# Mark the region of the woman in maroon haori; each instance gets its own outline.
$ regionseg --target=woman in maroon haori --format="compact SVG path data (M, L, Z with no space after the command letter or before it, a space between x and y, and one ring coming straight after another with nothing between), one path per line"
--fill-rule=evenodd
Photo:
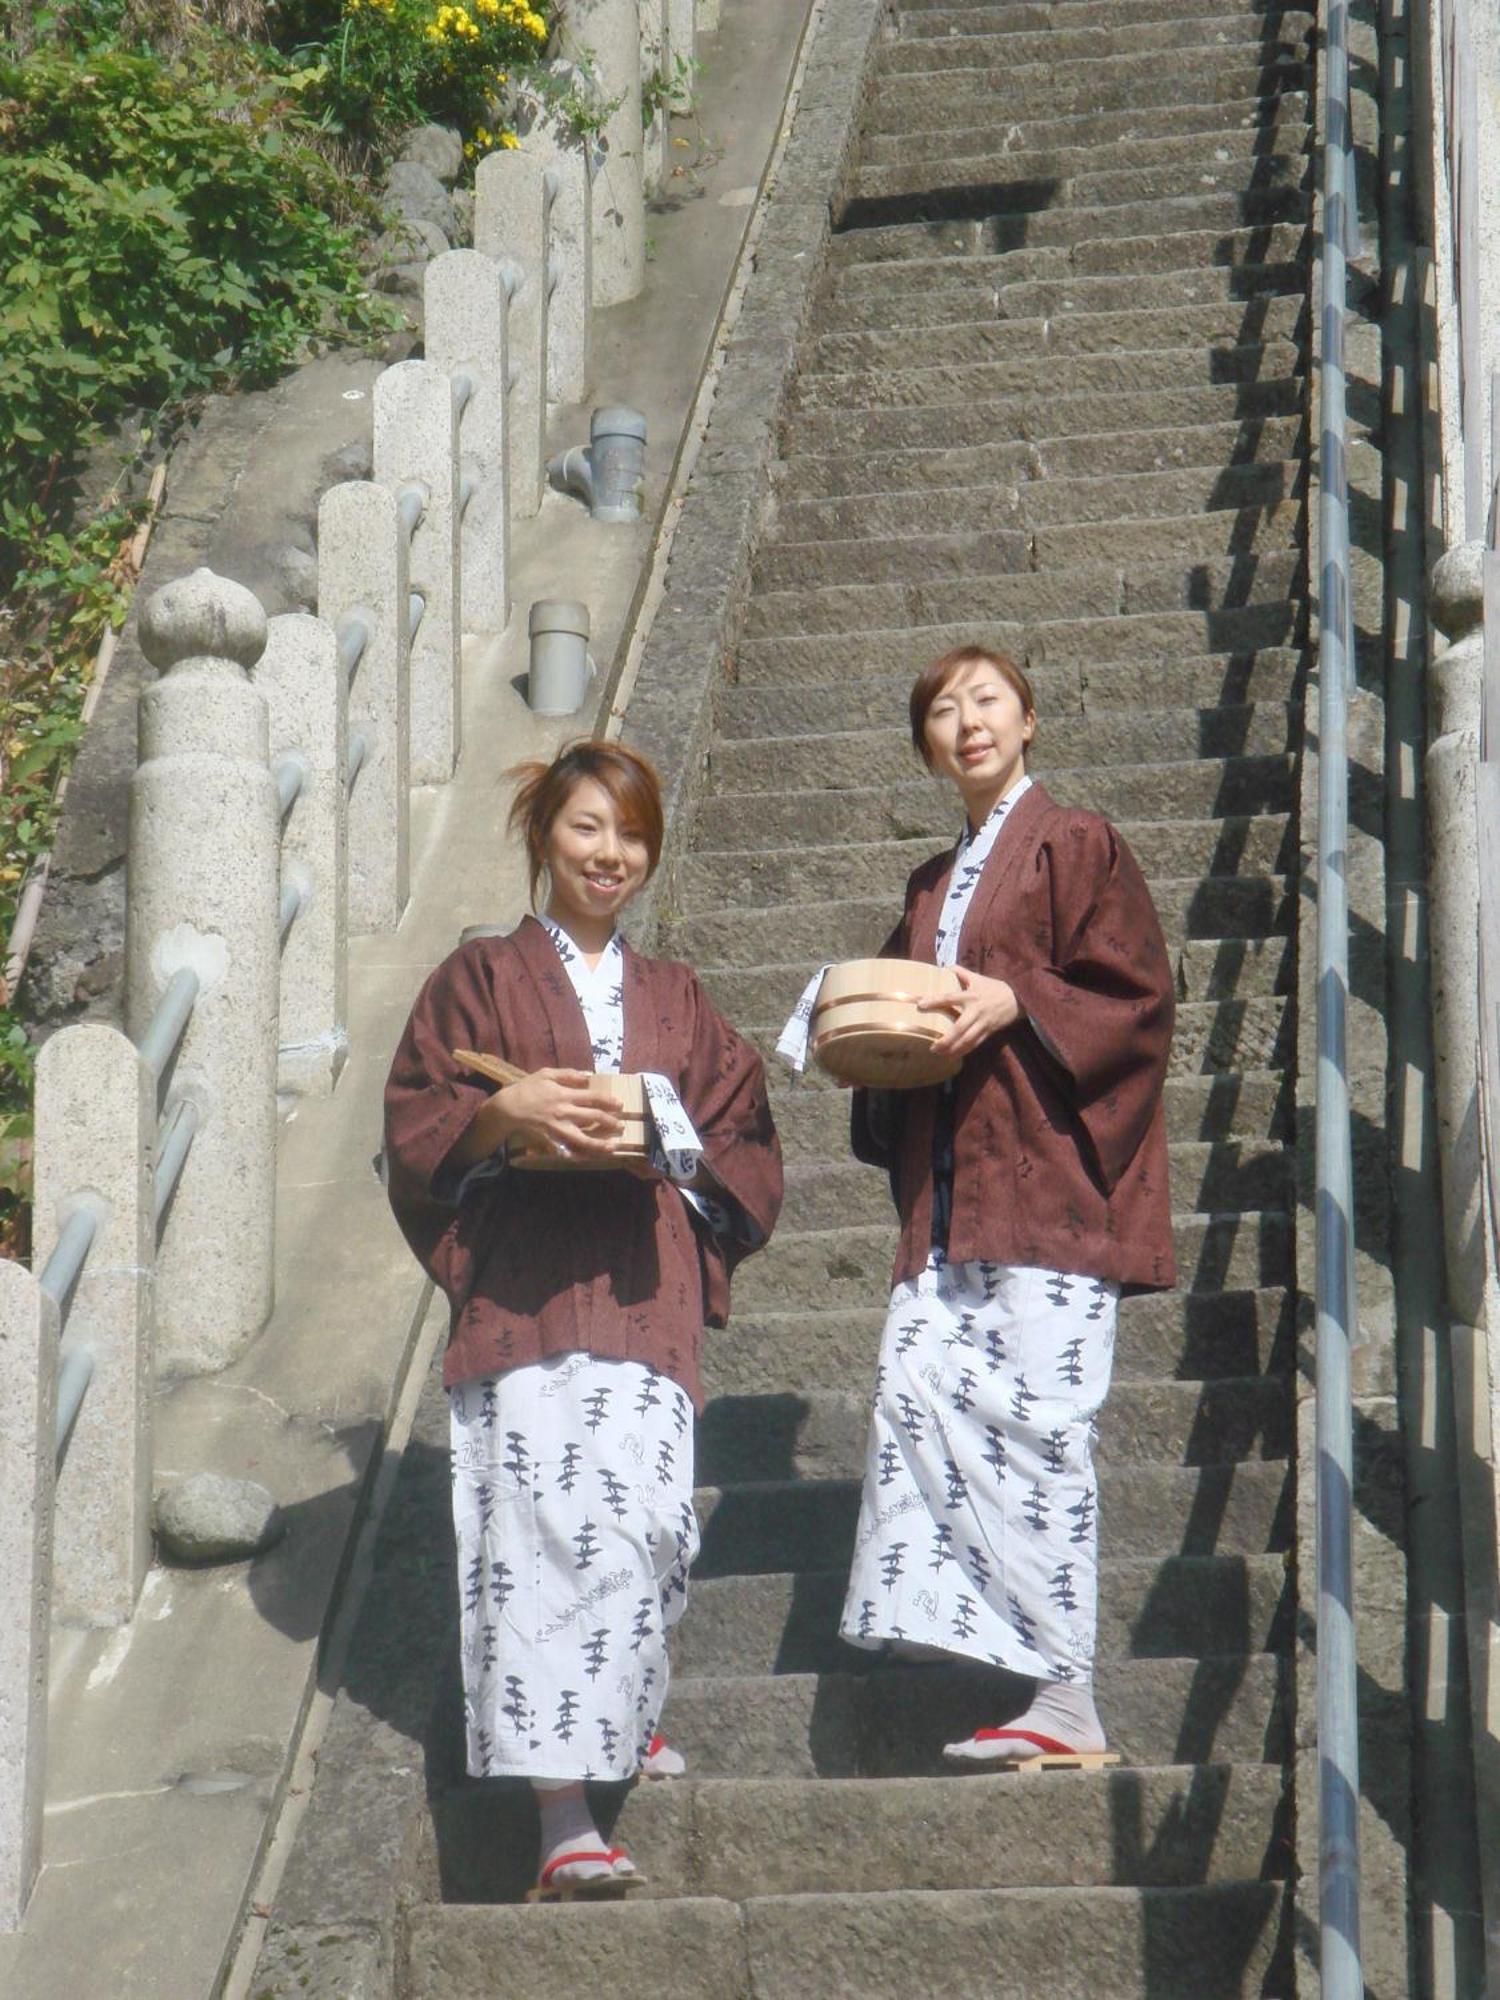
M911 696L912 741L930 769L954 785L967 817L958 845L916 869L885 954L956 966L960 996L922 1004L953 1013L941 1046L964 1059L951 1084L901 1093L856 1092L853 1123L856 1154L888 1169L902 1222L842 1633L857 1646L981 1660L1033 1681L1031 1705L1012 1722L947 1747L954 1762L1011 1768L1032 1760L1095 1764L1108 1756L1093 1697L1099 1504L1092 1455L1095 1417L1108 1391L1119 1293L1175 1284L1162 1094L1174 1017L1172 972L1158 919L1139 867L1115 828L1094 813L1061 807L1025 771L1036 713L1027 677L1005 656L967 647L941 657L919 676Z
M724 1324L734 1266L768 1239L780 1207L783 1174L759 1057L714 1010L688 966L638 955L618 934L617 918L654 870L663 840L660 789L651 767L618 745L587 741L525 771L511 818L528 845L534 907L545 876L546 906L508 935L463 944L425 982L393 1061L385 1096L391 1205L410 1246L448 1298L452 1317L444 1374L450 1398L469 1772L529 1778L541 1809L540 1897L617 1896L641 1881L628 1855L602 1838L585 1802L584 1783L682 1768L656 1732L668 1681L667 1633L682 1612L698 1536L693 1508L693 1410L702 1400L699 1365L703 1326ZM506 1149L598 1160L622 1130L620 1111L595 1079L604 1072L641 1074L646 1092L649 1161L610 1171L526 1172ZM456 1058L458 1049L497 1059L523 1075L497 1089Z

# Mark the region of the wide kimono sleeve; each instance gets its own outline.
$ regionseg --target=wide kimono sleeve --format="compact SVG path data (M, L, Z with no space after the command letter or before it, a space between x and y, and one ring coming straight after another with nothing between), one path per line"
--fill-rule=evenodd
M1112 1190L1134 1159L1156 1113L1165 1080L1175 1012L1172 970L1158 916L1137 862L1113 825L1093 815L1077 814L1039 845L1030 893L1042 901L1036 913L1036 956L1012 958L1003 946L988 968L1010 983L1045 1051L1067 1073L1074 1108L1090 1140L1106 1190Z
M769 1239L779 1214L783 1195L783 1169L780 1145L771 1114L763 1064L757 1051L713 1008L695 975L688 973L686 1003L691 1012L691 1034L683 1077L683 1100L703 1147L703 1165L716 1184L736 1206L750 1228L714 1236L716 1256L722 1257L726 1281L743 1257Z
M449 1157L495 1085L460 1067L451 1052L458 1047L494 1053L505 1045L484 959L475 951L463 947L433 971L419 993L392 1062L385 1089L385 1150L390 1204L404 1237L433 1280L452 1298L463 1289L460 1263L467 1265L456 1198L461 1177Z
M882 1168L888 1176L893 1201L898 1199L899 1158L903 1126L904 1092L860 1086L852 1089L850 1108L850 1143L853 1156L861 1163ZM911 898L917 882L930 868L930 862L915 871L908 884L906 910L875 955L880 958L905 958L909 956L909 922Z

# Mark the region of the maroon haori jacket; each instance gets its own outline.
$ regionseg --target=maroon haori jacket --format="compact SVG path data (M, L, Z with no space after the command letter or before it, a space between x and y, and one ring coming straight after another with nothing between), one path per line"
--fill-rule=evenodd
M458 1066L450 1051L464 1047L527 1067L594 1067L582 1010L546 930L530 917L508 936L479 938L461 947L431 974L416 1001L386 1082L385 1127L391 1205L407 1242L450 1302L452 1318L443 1378L449 1385L573 1350L649 1363L676 1380L701 1407L700 1352L703 1325L726 1323L732 1270L749 1246L719 1238L692 1215L675 1186L622 1173L508 1171L472 1184L459 1206L441 1196L445 1180L458 1183L448 1155L494 1086ZM704 1164L765 1240L774 1226L782 1198L782 1167L759 1055L713 1010L689 966L640 956L624 947L624 1070L662 1073L672 1082L704 1145Z
M963 928L959 963L1013 986L1024 1019L988 1040L966 1060L956 1082L953 1209L947 1254L954 1262L982 1259L1111 1279L1130 1289L1168 1288L1176 1283L1162 1092L1174 1019L1173 977L1159 921L1138 865L1115 828L1095 814L1061 807L1035 782L1017 804L986 865ZM903 1226L893 1283L922 1270L930 1247L933 1192L932 1157L937 1090L897 1093L854 1093L853 1138L856 1155L889 1170ZM932 962L952 851L920 865L908 882L904 917L883 954Z

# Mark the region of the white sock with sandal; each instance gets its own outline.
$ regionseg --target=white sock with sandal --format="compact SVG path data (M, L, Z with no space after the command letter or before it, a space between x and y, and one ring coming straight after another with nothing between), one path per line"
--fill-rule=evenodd
M970 1764L1017 1764L1056 1759L1084 1758L1095 1762L1107 1751L1104 1733L1095 1707L1091 1683L1036 1682L1031 1703L1023 1713L1000 1727L980 1729L969 1739L945 1746L945 1755L952 1761Z

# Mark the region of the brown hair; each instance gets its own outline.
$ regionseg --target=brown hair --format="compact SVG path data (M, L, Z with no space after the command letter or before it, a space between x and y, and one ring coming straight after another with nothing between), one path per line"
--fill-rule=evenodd
M973 667L986 666L993 668L1017 695L1025 715L1035 715L1035 698L1029 679L1021 667L1007 655L975 645L955 647L934 660L921 670L913 685L909 700L911 739L914 747L930 770L932 760L926 737L926 725L931 705L959 672Z
M553 825L579 782L592 779L609 795L623 824L646 841L649 877L659 862L664 836L664 817L659 777L650 763L622 745L598 739L585 739L567 747L549 764L536 759L513 767L504 775L518 780L518 789L508 816L508 830L524 840L528 860L531 898L534 908L546 862L546 845Z

